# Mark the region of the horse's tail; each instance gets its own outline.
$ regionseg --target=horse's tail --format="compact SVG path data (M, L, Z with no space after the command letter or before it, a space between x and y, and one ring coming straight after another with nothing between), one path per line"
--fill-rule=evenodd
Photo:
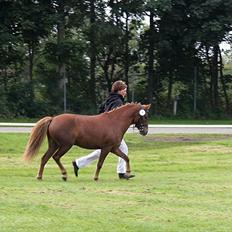
M23 160L28 162L29 161L31 160L38 154L39 150L40 147L44 139L47 134L48 127L52 120L52 117L47 116L38 121L34 127L33 127L27 146L23 155Z

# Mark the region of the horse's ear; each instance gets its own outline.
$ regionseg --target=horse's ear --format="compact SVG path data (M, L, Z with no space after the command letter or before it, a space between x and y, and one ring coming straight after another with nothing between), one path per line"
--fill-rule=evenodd
M144 108L147 110L149 110L151 106L151 104L146 104L148 105L144 105Z

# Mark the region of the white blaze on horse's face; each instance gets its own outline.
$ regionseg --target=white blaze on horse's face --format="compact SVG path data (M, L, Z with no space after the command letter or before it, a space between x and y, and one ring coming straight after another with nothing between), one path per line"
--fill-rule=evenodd
M139 112L139 114L140 116L144 116L146 113L144 109L141 109Z

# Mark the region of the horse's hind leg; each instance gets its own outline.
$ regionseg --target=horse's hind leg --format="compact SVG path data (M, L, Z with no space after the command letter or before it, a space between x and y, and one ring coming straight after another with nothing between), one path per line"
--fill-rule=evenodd
M61 171L62 177L62 178L65 182L67 179L67 172L66 170L60 161L60 158L73 146L71 145L66 145L61 147L60 147L58 151L57 149L57 151L53 156L53 158L59 167Z
M48 149L44 155L41 159L41 162L39 171L37 177L38 180L42 180L43 173L45 165L50 158L55 152L58 148L58 145L52 140L50 139L52 138L48 138L48 142L49 146Z

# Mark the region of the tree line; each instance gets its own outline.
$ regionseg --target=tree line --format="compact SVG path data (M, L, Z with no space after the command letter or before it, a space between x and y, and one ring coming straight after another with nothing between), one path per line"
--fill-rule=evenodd
M174 115L185 117L220 117L231 116L232 86L232 74L224 69L222 50L219 45L224 41L231 44L232 38L230 33L232 25L232 5L230 0L116 0L88 0L84 1L72 0L2 0L0 6L0 117L39 117L43 115L53 115L65 111L69 112L90 114L97 113L99 103L103 100L110 90L112 82L118 79L124 80L128 86L128 101L133 101L145 103L152 103L152 114L164 116L173 115L173 105L175 105Z

